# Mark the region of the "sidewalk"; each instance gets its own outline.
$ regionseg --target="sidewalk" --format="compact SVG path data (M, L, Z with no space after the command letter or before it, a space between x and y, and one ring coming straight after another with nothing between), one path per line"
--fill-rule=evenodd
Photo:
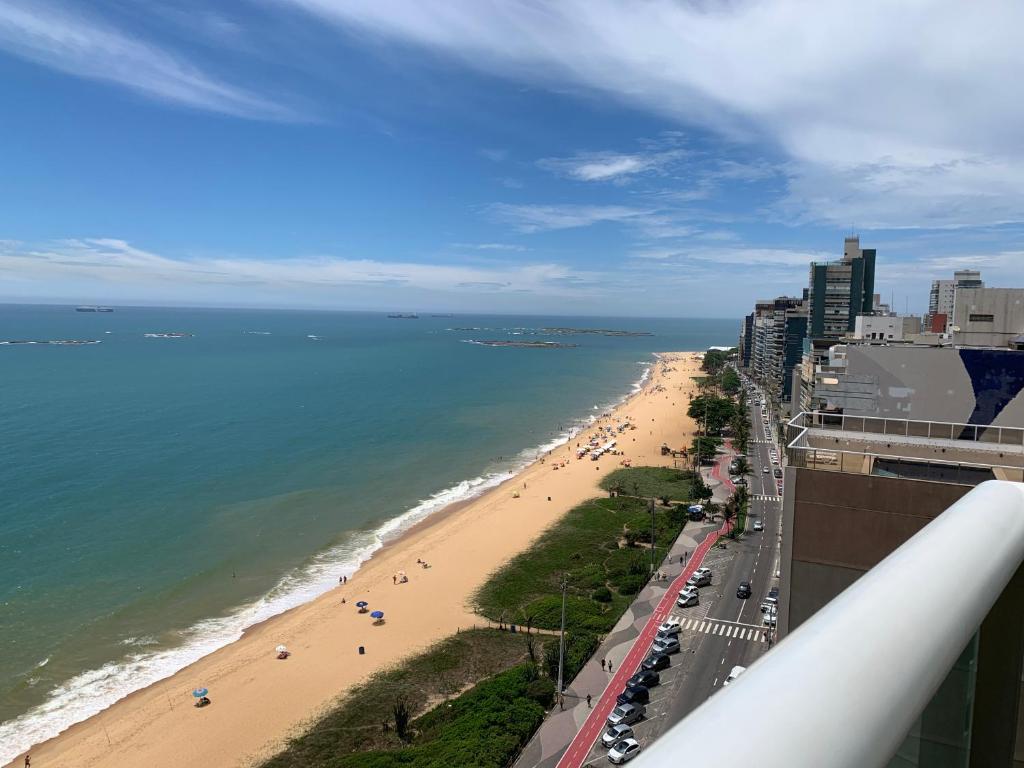
M671 547L668 556L658 569L669 578L649 582L606 637L592 658L566 688L564 712L556 705L514 764L514 768L564 768L581 766L594 741L604 727L605 718L615 703L615 698L642 659L657 627L674 603L675 596L723 531L710 522L689 523ZM714 467L701 469L706 481L713 490L715 502L723 502L733 490L726 469L733 453L729 446ZM602 670L600 660L610 660L613 672ZM586 702L587 693L592 696L591 709Z

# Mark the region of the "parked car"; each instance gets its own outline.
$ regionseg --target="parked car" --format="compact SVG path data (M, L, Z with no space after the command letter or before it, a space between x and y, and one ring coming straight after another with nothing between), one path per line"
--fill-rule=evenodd
M769 596L762 601L760 608L761 612L764 613L777 610L777 598Z
M739 477L734 483L734 485L746 485L749 483L748 482L745 477Z
M729 674L726 679L723 683L723 686L727 686L737 678L744 672L746 671L746 667L741 666L737 665L732 668Z
M767 626L771 627L776 625L777 621L777 609L773 607L773 608L767 611L763 615L763 623Z
M770 588L768 596L772 598L777 598L779 594L779 586L774 586Z
M645 712L645 707L641 704L621 704L616 706L608 716L607 721L608 725L615 725L624 724L631 725L641 719Z
M653 653L641 663L642 670L656 671L660 671L670 667L671 663L668 655L663 653Z
M618 695L616 700L618 704L647 704L650 699L649 689L644 686L635 685L637 686L627 685L623 692Z
M749 599L752 595L752 589L749 581L741 581L737 589L736 596L741 599Z
M621 764L630 761L640 753L641 749L640 745L635 739L629 738L621 741L612 747L608 753L608 761L614 764Z
M659 634L665 633L666 634L678 634L681 628L681 619L671 616L670 616L661 624L657 630Z
M781 468L776 467L774 470L774 477L777 478L781 479L783 475Z
M606 731L602 734L601 741L604 747L610 748L622 740L633 737L633 730L631 726L627 724L620 724L609 726Z
M657 653L671 654L678 653L681 649L679 641L676 636L660 639L656 639L652 646L652 652Z
M629 679L627 686L638 685L650 688L660 684L660 676L657 672L650 670L643 670L641 669Z
M687 586L686 588L680 591L676 602L677 607L683 608L699 605L699 593L696 587Z
M756 533L764 530L764 523L760 520L756 520L753 525L753 529Z
M704 572L697 570L687 581L685 586L697 588L711 585L712 581L712 577L710 571Z

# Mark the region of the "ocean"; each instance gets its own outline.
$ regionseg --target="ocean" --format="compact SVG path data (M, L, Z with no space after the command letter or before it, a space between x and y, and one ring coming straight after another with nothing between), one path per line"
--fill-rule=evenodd
M0 762L240 637L244 628L317 596L355 569L387 540L433 512L494 486L637 387L656 351L695 350L735 343L739 323L730 320L477 316L463 315L392 319L383 314L117 307L113 313L78 313L71 306L0 306L0 341L98 340L88 345L0 344ZM649 336L555 335L538 331L546 327L603 328L654 334ZM491 339L577 344L572 348L533 349L465 343Z

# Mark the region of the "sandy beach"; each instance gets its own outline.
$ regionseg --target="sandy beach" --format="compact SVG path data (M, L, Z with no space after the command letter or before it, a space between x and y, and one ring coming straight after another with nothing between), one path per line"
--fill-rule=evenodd
M698 353L664 353L654 366L645 387L597 424L617 423L628 417L638 428L624 432L617 440L625 455L576 460L576 440L561 446L502 485L469 502L438 513L379 551L345 584L311 602L249 629L243 638L166 679L133 694L103 712L31 750L33 767L114 768L200 764L207 768L235 768L269 756L327 706L368 675L462 628L485 623L470 607L472 595L494 569L525 548L550 524L583 500L602 494L596 483L625 457L635 465L671 465L671 457L660 456L663 442L675 448L689 446L694 425L685 412L702 356ZM385 612L386 624L374 627L368 615L358 614L355 604L360 599ZM207 686L212 704L200 710L192 706L192 689ZM283 642L293 654L286 661L276 659L274 648ZM399 570L408 573L408 583L392 582ZM417 565L417 559L430 563L429 570ZM590 429L579 436L582 441L596 430ZM21 767L22 756L8 765Z

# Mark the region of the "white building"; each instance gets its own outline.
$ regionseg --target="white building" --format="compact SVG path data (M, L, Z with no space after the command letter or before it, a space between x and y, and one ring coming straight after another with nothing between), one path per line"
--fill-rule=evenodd
M953 280L933 280L929 298L929 318L942 314L946 316L947 326L952 323L955 309L957 289L978 288L983 288L984 284L979 270L959 270L954 272Z

